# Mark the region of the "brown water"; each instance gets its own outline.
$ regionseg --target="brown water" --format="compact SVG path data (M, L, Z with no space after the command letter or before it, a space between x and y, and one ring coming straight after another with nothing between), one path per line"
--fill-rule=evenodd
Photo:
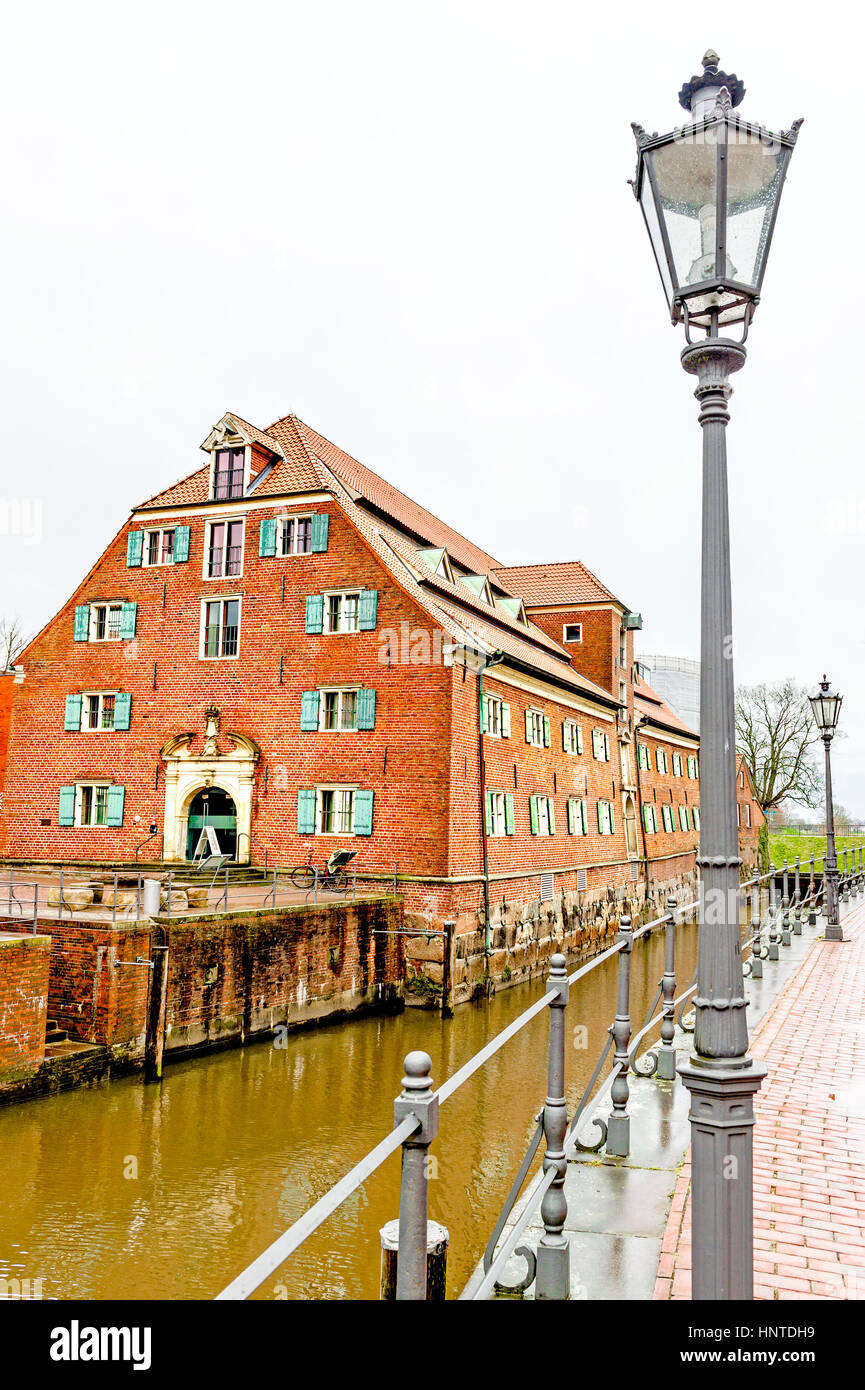
M460 1009L451 1021L418 1009L391 1017L370 1017L288 1036L285 1049L264 1042L168 1065L162 1086L144 1085L138 1076L0 1109L0 1145L7 1177L0 1216L0 1277L43 1278L43 1297L103 1299L211 1299L389 1131L405 1053L419 1047L430 1053L438 1085L544 991L541 978ZM442 1106L429 1214L450 1229L449 1297L458 1295L482 1252L529 1140L545 1094L548 1018L544 1011ZM379 1296L379 1228L398 1213L399 1157L397 1153L262 1286L256 1297L355 1299ZM571 990L568 1029L586 1028L588 1046L568 1051L568 1095L573 1106L591 1074L615 1011L616 958L601 964ZM662 930L634 945L632 991L633 1031L641 1024L664 968ZM686 925L677 932L679 989L689 983L696 961L696 927Z

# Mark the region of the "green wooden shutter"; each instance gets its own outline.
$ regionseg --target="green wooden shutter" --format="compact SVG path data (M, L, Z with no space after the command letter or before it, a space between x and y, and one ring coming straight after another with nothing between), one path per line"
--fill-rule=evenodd
M107 802L107 826L116 828L122 826L124 816L125 786L109 786Z
M80 605L75 607L74 620L74 641L85 641L89 640L90 609L89 605Z
M609 761L610 759L610 743L608 733L603 733L604 753L604 760Z
M59 788L58 826L74 826L76 790L74 786L63 786Z
M604 832L604 827L603 804L601 800L598 800L597 805L597 814L598 830L602 835Z
M543 737L544 747L549 747L551 744L551 730L550 719L545 714L543 717Z
M143 543L143 531L129 531L127 541L127 567L138 567L142 565Z
M81 723L82 695L78 694L66 695L65 706L64 730L71 731L79 731Z
M121 639L129 639L134 638L136 634L137 616L137 603L133 602L124 602L121 607L120 634Z
M538 831L538 811L536 802L536 798L533 796L529 798L530 820L531 835L537 835Z
M319 716L320 698L318 690L302 692L301 699L300 727L301 731L317 731L319 727Z
M370 790L357 790L354 797L354 834L368 836L372 834L373 818L374 792Z
M588 821L587 802L582 798L579 803L580 809L580 816L582 827L582 835L588 835Z
M527 743L531 743L532 728L532 720L531 711L527 710L525 712L525 740Z
M118 693L115 697L114 722L114 730L125 731L130 728L131 702L131 693Z
M485 824L487 836L491 836L493 832L493 814L492 793L489 791L485 791Z
M555 819L555 808L553 799L548 796L547 800L548 820L549 834L554 835L556 830Z
M299 788L297 794L297 829L299 834L313 834L315 830L316 808L316 790L308 788Z
M615 815L613 803L608 803L608 826L610 835L615 833Z
M359 597L358 616L358 628L362 631L375 630L377 621L377 608L378 590L362 590Z
M312 515L311 522L311 552L320 553L326 551L328 545L329 513L320 513Z
M501 732L503 737L511 737L511 708L509 703L503 701L501 705Z
M276 555L276 534L277 522L275 518L265 518L260 521L259 536L259 557L271 557Z
M369 688L362 688L357 695L357 729L362 730L372 730L375 726L376 700L376 690Z
M189 561L190 545L190 526L177 526L175 529L172 555L173 563L182 563Z
M484 734L488 732L489 716L489 697L485 695L480 703L479 715L481 731Z
M512 793L505 793L505 825L506 835L513 835L515 829L514 798Z
M582 755L583 752L583 736L581 727L578 723L576 727L577 745L577 752Z
M568 833L572 835L576 833L576 804L573 798L567 799L567 819Z
M310 595L306 599L305 629L307 633L320 634L323 628L324 599L322 595Z

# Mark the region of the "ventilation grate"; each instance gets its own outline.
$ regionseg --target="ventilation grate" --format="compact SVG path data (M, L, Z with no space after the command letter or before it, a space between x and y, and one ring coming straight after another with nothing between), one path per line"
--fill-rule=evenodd
M554 877L553 873L542 873L540 877L540 901L547 901L552 900L554 896Z
M630 865L630 881L635 884L639 878L639 863L636 861L632 861Z
M577 871L577 890L585 890L587 886L587 872L584 868Z

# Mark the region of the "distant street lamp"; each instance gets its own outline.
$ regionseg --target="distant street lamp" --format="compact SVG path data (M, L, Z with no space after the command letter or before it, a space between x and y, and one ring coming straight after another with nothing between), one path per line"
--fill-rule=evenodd
M825 940L842 941L843 935L839 920L838 893L838 874L834 830L834 816L831 773L830 744L836 729L843 697L831 691L825 674L816 692L809 697L816 725L824 743L827 847L824 865L825 897L827 917Z
M719 58L711 50L703 57L703 72L685 83L678 98L691 117L684 126L660 137L634 125L639 160L633 187L645 220L673 322L684 324L687 345L680 356L685 370L697 376L703 442L703 493L700 718L701 746L700 923L694 1052L679 1070L691 1094L693 1267L692 1298L699 1301L753 1298L752 1159L753 1098L766 1071L749 1057L740 938L738 894L741 861L738 853L731 595L725 428L729 418L730 375L745 365L744 343L760 294L781 191L800 122L779 136L741 120L735 111L745 93L740 79L719 69ZM719 329L740 325L740 339L719 338Z

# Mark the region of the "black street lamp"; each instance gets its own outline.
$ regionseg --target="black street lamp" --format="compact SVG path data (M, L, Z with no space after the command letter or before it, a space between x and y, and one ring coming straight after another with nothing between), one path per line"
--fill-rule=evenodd
M809 697L815 722L824 744L827 846L824 868L826 911L827 915L826 940L840 941L844 938L839 919L838 888L838 874L834 830L834 813L831 774L830 745L836 729L843 697L831 691L826 675L814 694Z
M752 1299L753 1295L752 1135L754 1098L766 1068L750 1059L740 942L738 887L740 875L736 810L734 695L726 444L731 375L745 364L744 342L759 298L782 186L801 121L780 136L741 120L735 111L745 93L741 80L720 70L716 53L705 54L702 73L685 83L678 97L691 120L664 137L634 126L639 159L633 187L644 216L673 322L684 324L687 345L680 356L685 370L696 376L703 440L703 491L700 712L701 752L700 915L694 1051L678 1069L691 1094L693 1269L693 1300ZM719 336L719 328L740 327L739 340Z

